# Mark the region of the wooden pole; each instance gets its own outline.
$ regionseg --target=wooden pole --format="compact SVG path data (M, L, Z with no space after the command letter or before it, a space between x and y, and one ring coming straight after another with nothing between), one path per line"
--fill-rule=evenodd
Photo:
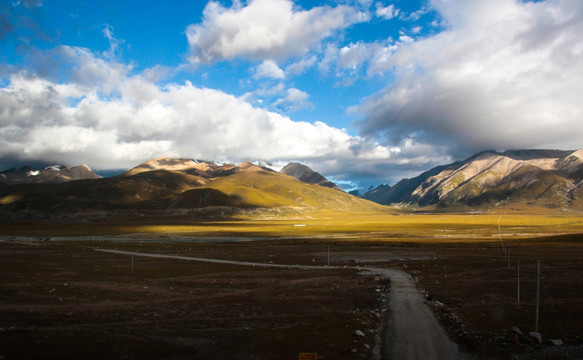
M510 268L510 247L507 247L507 266L509 270Z
M502 215L501 215L498 220L497 224L498 226L499 236L503 252L506 257L506 247L505 249L503 238L501 233L500 220L501 222Z
M517 264L517 303L520 304L520 262L518 259Z
M540 287L540 260L537 260L537 280L536 297L535 318L535 332L539 333L539 307Z

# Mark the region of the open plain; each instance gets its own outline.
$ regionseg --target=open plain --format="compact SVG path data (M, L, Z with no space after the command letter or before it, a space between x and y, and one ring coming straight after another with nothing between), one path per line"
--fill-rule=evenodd
M203 222L180 218L138 218L115 222L95 219L82 223L4 223L0 229L0 355L5 359L47 358L296 359L300 353L317 353L320 359L380 359L391 353L390 328L392 318L389 300L391 283L370 268L398 269L407 272L449 336L468 357L479 359L574 359L583 357L583 332L579 322L583 317L583 218L572 214L513 214L372 214L360 217L333 213L291 218L241 218L228 221ZM190 261L174 257L216 259L259 264L303 265L307 268L280 268ZM535 330L537 260L541 262L539 320L540 344L528 334ZM160 258L96 251L102 249L169 256ZM564 345L555 345L549 340L560 340Z

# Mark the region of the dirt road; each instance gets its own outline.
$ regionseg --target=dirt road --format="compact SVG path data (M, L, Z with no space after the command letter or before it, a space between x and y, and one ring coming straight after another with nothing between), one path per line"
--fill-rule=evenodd
M390 303L390 320L387 326L386 333L388 338L383 351L383 358L394 359L468 359L468 357L460 353L456 344L449 339L444 330L439 324L431 311L425 303L408 274L399 270L379 268L368 268L373 272L389 278L391 282L389 297Z
M384 359L405 359L409 360L420 359L434 359L438 360L447 359L469 359L460 353L456 344L449 339L444 330L439 324L431 311L424 302L408 274L402 271L391 269L366 267L372 272L391 279L391 286L389 296L390 303L389 310L391 315L384 331L387 337L383 348L378 356ZM98 251L124 255L197 261L248 266L312 269L339 268L335 267L274 264L236 261L144 253L104 249L93 249Z
M319 269L319 270L328 268L331 269L337 269L342 267L332 266L321 266L299 265L292 265L267 263L247 262L226 260L205 258L190 257L174 255L157 254L136 252L132 252L109 249L100 249L96 248L93 250L97 251L117 254L124 255L145 257L156 258L160 258L182 260L203 262L219 264L224 264L259 267L298 269Z

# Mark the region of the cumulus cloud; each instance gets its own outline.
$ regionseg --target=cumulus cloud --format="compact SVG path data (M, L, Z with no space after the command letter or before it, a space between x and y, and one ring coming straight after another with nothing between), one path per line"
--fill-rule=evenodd
M293 63L286 67L286 72L296 75L301 74L311 67L314 66L317 60L317 56L313 55L308 55L310 56L306 56L298 61L294 63Z
M511 0L455 1L435 0L430 3L444 18L447 29L436 35L398 44L394 43L377 52L377 57L371 64L376 72L391 72L396 80L387 88L363 102L358 110L363 119L359 123L361 135L385 139L391 144L398 145L408 138L416 143L448 147L450 153L458 151L465 154L486 149L504 149L538 147L581 148L583 135L583 110L580 99L583 89L583 18L583 2L576 0L560 0L537 2L526 2Z
M285 78L285 74L283 70L279 67L275 61L271 60L265 60L256 67L253 76L257 79L264 78L281 79Z
M84 48L61 47L47 53L56 56L69 56L69 61L80 69L87 69L88 77L72 76L69 82L60 82L43 78L32 72L15 72L5 79L0 91L0 157L4 161L37 162L63 162L70 165L86 163L95 169L129 168L145 160L160 156L171 156L238 161L259 159L264 160L296 160L317 162L333 158L339 161L356 162L390 157L390 150L366 139L348 135L345 131L322 123L296 122L283 115L253 106L245 100L218 90L197 87L189 83L159 85L152 81L150 73L154 70L132 75L123 65L116 80L96 81L92 87L90 78L122 66L97 56ZM279 105L292 109L309 104L307 93L291 88ZM355 152L355 146L365 150Z
M296 111L306 107L313 107L312 103L308 101L309 94L303 91L293 88L289 89L286 97L278 99L274 102L274 106L279 109L283 111L288 113Z
M381 4L383 3L377 3L376 5L376 9L375 13L377 17L380 17L389 20L399 15L400 10L396 8L393 4L391 4L387 6L386 7Z
M369 43L360 42L356 43L352 43L339 49L338 56L338 67L344 69L349 69L355 71L359 69L370 58L372 54L379 45L376 43Z
M245 6L241 6L240 2L234 2L233 7L227 8L214 1L209 2L204 10L202 23L189 25L186 30L190 51L189 59L194 64L209 63L243 57L255 60L272 59L285 59L295 56L302 56L336 31L341 30L355 23L367 20L368 16L364 13L359 12L352 7L340 5L335 7L323 6L305 10L300 9L290 0L252 0Z

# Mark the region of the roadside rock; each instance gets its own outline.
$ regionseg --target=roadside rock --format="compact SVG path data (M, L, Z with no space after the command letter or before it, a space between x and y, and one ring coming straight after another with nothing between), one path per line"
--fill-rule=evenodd
M361 337L365 337L365 335L363 331L359 330L355 330L354 333L354 335Z
M548 341L550 342L550 343L556 346L562 346L564 345L562 340L558 339L553 339Z
M530 332L530 337L537 342L539 343L537 344L542 344L542 335L540 333L536 332Z

